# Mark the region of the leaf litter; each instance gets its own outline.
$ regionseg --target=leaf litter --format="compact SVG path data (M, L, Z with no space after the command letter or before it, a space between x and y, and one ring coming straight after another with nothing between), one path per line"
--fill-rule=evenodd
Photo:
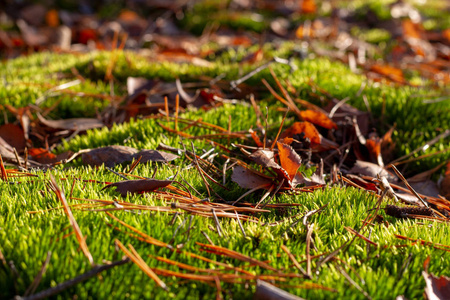
M223 105L225 99L237 97L239 90L243 95L243 82L252 76L229 82L220 79L215 83L204 81L192 84L177 79L173 82L127 77L127 96L121 97L98 95L111 101L110 105L95 118L48 119L34 106L19 108L6 107L17 119L16 124L5 124L0 127L0 160L1 180L13 184L16 177L39 177L27 171L30 167L48 169L69 162L80 155L83 165L114 167L132 161L131 171L140 163L155 162L168 164L181 156L186 157L202 179L210 197L206 199L199 198L188 188L181 189L173 185L174 179L143 178L130 172L115 172L125 178L134 177L134 179L107 183L100 191L114 187L120 195L151 193L167 202L167 206L154 207L116 200L70 198L91 203L69 205L61 189L52 176L49 185L63 205L52 209L64 209L81 249L93 268L88 274L100 272L89 252L87 244L70 210L77 209L102 212L133 232L127 234L135 239L217 264L222 270L201 270L193 266L160 258L159 260L194 273L184 273L158 268L150 268L130 243L127 248L118 240L114 241L125 254L162 288L167 289L166 285L158 276L174 276L178 278L214 283L220 288L220 282L239 284L259 280L274 281L278 286L288 278L312 277L310 248L313 244L314 226L304 221L307 231L306 272L286 247L281 248L302 274L287 272L228 248L197 242L198 250L248 263L273 272L256 275L243 269L182 250L182 245L173 245L155 239L120 220L106 210L137 211L153 210L177 215L182 212L213 219L219 235L221 218L232 218L240 222L259 222L259 216L274 211L280 212L293 204L269 203L277 194L309 193L335 185L352 186L375 196L380 199L374 213L369 212L360 229L344 228L355 237L341 247L350 246L356 237L375 247L379 245L363 234L368 222L376 220L380 209L393 218L409 218L445 222L450 220L450 205L448 187L450 165L447 165L437 194L429 190L417 191L396 168L396 164L404 162L408 157L392 158L394 125L381 137L375 132L369 132L371 115L334 98L322 89L322 93L332 98L323 109L307 101L290 96L292 89L289 82L282 82L267 64L281 95L272 88L265 78L262 82L271 94L294 115L295 119L288 128L284 128L284 118L276 136L272 136L261 124L247 131L233 132L217 125L180 117L180 112L190 107L206 110ZM444 31L441 36L430 38L434 32L424 29L420 23L406 19L395 19L400 25L399 46L390 54L395 58L391 61L376 59L375 55L357 59L356 67L374 81L382 81L387 84L415 86L400 67L406 66L418 71L422 77L428 79L430 87L449 82L446 60L448 56L448 32ZM206 159L192 151L171 148L177 155L157 150L135 148L117 145L81 150L77 153L53 153L63 137L69 139L88 130L125 122L138 116L156 118L167 134L174 134L184 138L202 140L215 146L212 159ZM342 32L337 35L324 19L317 19L311 24L306 21L295 30L296 38L313 38L308 46L313 53L320 55L326 50L318 43L329 38L336 53L330 57L348 64L355 70L354 53L369 52L370 46ZM157 61L180 61L209 66L209 62L203 58L196 39L183 38L181 49L174 47L174 40L155 33L151 38L157 44ZM426 265L423 275L426 282L425 292L429 298L444 299L449 285L446 276L438 278L428 273ZM108 42L101 34L100 29L74 28L84 51L88 50L88 40L94 40L96 48L105 47ZM24 44L46 48L49 44L40 26L35 38L30 38L30 28L24 23L18 23ZM219 195L230 183L219 184L222 175L248 191L232 201L227 201ZM371 298L349 275L334 257L343 248L339 248L328 255L316 266L331 260L342 275L366 297ZM118 22L124 29L131 23L144 30L146 21L136 15L123 13ZM316 1L302 1L299 11L306 14L317 14ZM397 238L448 250L448 246L397 235ZM241 63L255 64L262 59L262 49L243 59ZM279 21L270 25L274 33L285 35L288 29L279 27L283 22ZM251 43L251 39L233 36L221 36L240 44ZM258 203L238 201L251 194L257 194ZM188 133L197 127L210 132L201 136ZM9 42L14 34L8 32L2 39L2 47ZM311 288L331 290L330 288L311 283ZM70 94L66 87L52 88ZM5 168L5 164L18 166L18 169ZM447 129L439 138L448 138ZM394 17L397 7L393 6L391 12ZM48 26L53 22L49 11ZM221 40L217 34L210 39ZM346 21L352 23L353 15ZM283 8L289 9L283 1Z

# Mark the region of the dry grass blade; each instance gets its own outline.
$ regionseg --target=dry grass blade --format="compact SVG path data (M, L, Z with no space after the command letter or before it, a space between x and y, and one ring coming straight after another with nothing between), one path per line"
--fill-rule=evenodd
M4 166L3 160L1 154L0 155L0 168L1 176L2 180L7 181L8 181L8 177L7 172Z
M400 172L395 166L396 165L391 165L392 168L397 175L403 182L412 193L423 203L425 207L428 207L428 203L425 201L423 199L409 184L402 174Z
M352 228L344 226L345 229L349 232L362 239L368 243L374 245L376 247L378 247L378 244L372 241L368 238L362 235L356 231Z
M236 259L254 264L265 269L271 270L274 271L280 271L266 263L252 258L250 257L235 251L223 247L205 244L197 242L195 243L199 245L199 246L212 250L213 250L214 253L223 255L231 257Z
M50 261L51 256L52 252L48 250L46 258L43 264L42 265L40 270L34 279L32 283L26 291L24 295L25 296L27 296L34 293L39 284L41 280L43 275L45 272Z
M117 239L116 238L115 243L133 262L148 276L152 279L162 288L166 290L167 290L167 286L166 285L153 271L145 262L137 252L131 244L129 244L129 248L131 249L131 252Z
M341 274L359 291L368 299L370 300L372 299L369 294L365 291L350 277L348 273L339 266L339 264L336 264L336 267Z
M394 238L395 237L402 240L407 240L411 241L415 243L419 243L422 245L431 246L437 249L443 250L447 252L450 252L450 246L448 245L447 245L436 243L431 242L420 239L414 239L409 237L396 234L394 234Z
M295 257L285 245L281 245L281 249L287 254L290 259L294 264L296 268L300 270L301 273L306 277L308 277L307 273L305 271L301 266L298 261L297 261Z
M157 246L164 247L168 247L168 244L158 240L150 236L127 224L113 215L107 212L105 212L106 214L118 222L122 225L126 227L134 232L138 233L140 236L144 238L146 242Z
M91 266L95 265L93 258L88 248L84 238L80 229L75 219L67 202L63 191L59 187L56 182L52 174L50 174L50 180L52 185L52 189L53 189L58 199L60 200L64 207L64 210L68 218L70 223L74 230L77 239L80 245L80 247L84 254L90 262Z
M306 269L307 275L310 279L311 277L311 260L310 249L312 233L313 233L314 224L310 224L312 225L307 225L307 229L306 244L306 251L307 267L307 271ZM306 216L305 217L306 219Z
M215 273L219 272L218 270L208 269L202 269L189 265L172 260L164 257L159 256L155 256L157 257L153 257L159 261L164 262L171 265L175 266L179 268L184 269L195 272L204 273Z

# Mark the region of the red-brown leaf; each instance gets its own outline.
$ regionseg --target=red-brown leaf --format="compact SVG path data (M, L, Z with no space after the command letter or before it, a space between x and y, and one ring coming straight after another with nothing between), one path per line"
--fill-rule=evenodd
M26 141L24 137L24 132L19 126L12 124L5 124L1 126L0 127L0 137L6 142L13 147L18 151L22 151L25 147L26 145Z

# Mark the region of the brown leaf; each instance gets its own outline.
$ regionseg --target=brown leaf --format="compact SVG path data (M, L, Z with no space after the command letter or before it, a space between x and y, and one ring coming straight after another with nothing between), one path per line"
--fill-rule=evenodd
M280 163L282 167L287 173L289 176L289 180L292 180L295 176L299 167L301 166L301 157L293 150L291 146L278 142L277 141L277 146L279 151L279 155Z
M263 177L255 173L250 170L238 165L233 168L233 172L231 178L233 182L237 183L240 187L248 189L254 189L259 187L263 188L268 187L273 183L270 179Z
M349 172L353 174L359 174L369 176L376 178L378 173L382 176L388 176L389 174L384 168L379 166L379 165L369 162L357 160L355 164L350 170Z
M16 148L17 151L23 151L26 146L26 141L24 137L24 133L22 129L18 126L13 124L5 124L1 126L0 127L0 137L11 146L15 148Z
M161 162L168 162L173 160L179 157L177 155L165 152L154 150L150 150L146 149L139 151L134 148L125 146L117 145L111 145L113 146L102 147L98 148L82 153L82 163L93 166L100 166L103 164L108 167L113 167L117 164L119 164L137 159L142 156L140 163L145 163L150 161Z
M152 191L156 190L156 189L170 185L174 181L168 180L144 179L138 180L127 180L110 184L104 187L102 190L113 187L116 187L116 191L120 193L122 196L126 196L128 192L129 193L134 194Z
M319 111L309 110L303 110L305 111L300 111L300 114L303 119L304 120L309 122L327 129L336 129L338 128L336 124L329 117L323 113Z
M277 163L275 162L274 157L274 153L273 151L265 150L258 150L256 151L250 155L250 158L256 163L264 167L265 168L279 169L282 167Z
M37 115L41 123L48 127L55 129L60 129L76 131L84 131L95 128L100 128L105 125L99 120L94 118L78 118L58 120L47 120L38 113Z
M113 167L117 164L120 164L128 161L132 161L133 155L138 152L135 148L124 146L114 145L110 146L93 149L90 151L82 154L82 160L83 164L94 166L100 166L103 164L108 167Z
M371 182L367 181L360 177L356 175L351 174L347 174L349 175L345 176L353 182L367 190L378 192L378 190L375 184Z
M157 162L168 162L176 159L180 157L179 156L174 154L155 150L150 150L144 149L146 150L142 150L138 153L133 156L136 160L137 159L142 156L141 160L139 162L144 163L152 161Z

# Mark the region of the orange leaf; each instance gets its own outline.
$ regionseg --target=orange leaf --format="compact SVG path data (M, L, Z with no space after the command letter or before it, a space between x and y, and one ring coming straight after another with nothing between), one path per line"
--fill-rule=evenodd
M139 20L139 16L136 12L129 10L126 9L122 11L118 17L119 20L126 23L135 22L133 21Z
M319 133L313 124L309 122L305 121L306 122L296 122L290 127L284 131L280 138L292 138L294 135L304 133L306 138L310 140L312 145L317 145L321 144L322 139Z
M316 12L317 8L315 1L316 0L304 0L300 2L301 4L301 12L304 13L308 14L310 13L312 14Z
M32 159L40 163L46 164L53 163L57 161L57 159L56 155L43 148L32 148L28 150L28 154L32 157Z
M278 142L277 141L278 152L281 166L287 173L289 175L289 179L292 180L297 172L298 169L301 165L301 159L299 155L288 145Z
M54 9L50 9L46 14L45 18L46 22L49 27L57 27L59 24L59 18L58 11Z
M403 34L406 38L415 38L420 39L420 34L415 24L410 20L407 19L402 22L402 26Z
M327 129L337 129L337 126L328 116L321 112L312 110L303 110L305 111L300 111L300 115L304 120Z
M445 30L442 32L443 37L446 39L447 39L448 42L450 42L450 28Z
M402 70L388 65L374 65L372 66L371 66L370 70L374 72L385 76L393 81L400 83L405 83L405 82Z

